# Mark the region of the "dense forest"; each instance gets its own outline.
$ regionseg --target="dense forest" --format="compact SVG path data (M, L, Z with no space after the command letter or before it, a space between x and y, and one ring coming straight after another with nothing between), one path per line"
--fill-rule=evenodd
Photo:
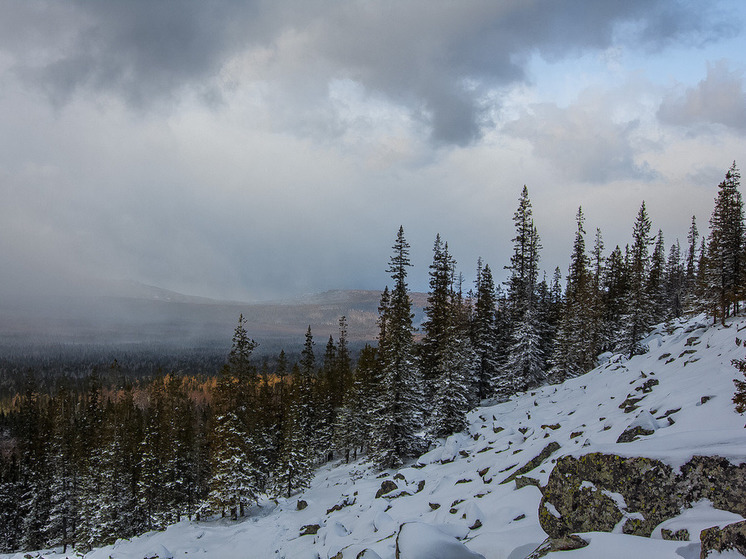
M514 216L515 233L506 284L495 285L490 265L478 261L475 286L465 290L447 242L435 236L425 320L416 334L407 279L410 248L400 227L387 270L393 282L381 292L378 344L365 346L354 360L348 343L346 317L340 317L338 335L318 348L309 325L299 359L289 359L283 350L273 359L257 363L245 319L240 315L227 360L216 377L212 369L188 374L157 374L112 384L101 379L117 377L116 363L94 367L84 379L61 375L41 386L33 369L23 373L19 391L6 399L0 419L0 552L58 546L82 550L166 526L183 518L246 515L261 496L290 496L309 485L315 466L334 459L353 460L363 455L379 469L395 467L425 450L433 440L464 429L467 411L484 399L504 399L513 394L580 375L594 368L601 353L614 351L632 355L647 351L642 341L654 324L687 314L706 312L715 322L737 313L746 287L746 243L739 171L734 163L719 186L707 233L701 235L693 217L684 247L677 241L666 247L662 230L655 232L643 201L634 220L630 244L608 250L598 229L589 249L582 208L576 214L577 227L566 276L557 268L551 278L540 277L541 238L533 218L528 189L523 187Z

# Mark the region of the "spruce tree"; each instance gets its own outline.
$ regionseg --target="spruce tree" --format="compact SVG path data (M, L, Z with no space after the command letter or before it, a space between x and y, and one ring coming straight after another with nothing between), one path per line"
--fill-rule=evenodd
M706 273L710 304L714 320L720 319L724 325L726 317L737 313L740 298L743 294L744 258L744 214L742 197L739 190L740 182L740 173L734 162L726 174L725 179L719 184L719 188L710 222L710 232Z
M527 187L524 186L519 200L519 204L513 219L516 229L516 236L512 239L514 248L510 266L511 276L508 282L508 308L510 315L510 346L508 352L505 373L509 376L504 383L511 392L523 390L542 384L546 376L546 357L542 351L542 334L543 327L537 307L536 295L539 255L541 248L540 238L532 218L532 209Z
M414 352L412 305L406 281L407 269L410 265L409 246L404 237L404 229L400 226L393 249L394 253L390 260L388 271L395 283L386 305L382 303L383 313L380 318L379 348L382 367L382 375L379 395L375 409L373 443L374 449L372 460L381 469L394 467L402 464L406 458L414 456L420 449L420 443L416 433L421 423L421 387Z
M649 247L652 242L650 235L651 223L643 201L639 210L633 229L633 243L629 253L628 280L629 288L626 307L625 322L625 348L630 357L645 349L640 346L640 342L652 325L654 317L652 310L653 303L648 286L648 279L650 267Z
M568 275L563 308L553 359L554 365L553 377L560 382L587 372L595 365L595 358L598 352L596 328L598 324L595 314L596 310L593 276L589 270L584 238L585 231L583 227L584 217L580 207L576 216L577 227Z
M497 302L494 282L489 265L482 266L481 258L478 262L476 284L476 298L474 306L474 314L472 322L472 344L478 357L478 366L475 378L475 386L477 397L480 401L493 394L499 370L497 340L496 311Z
M663 232L659 230L656 239L650 261L650 266L647 281L647 286L648 296L651 303L651 321L653 324L667 319L669 314L669 308L667 298L665 275L666 271L665 244L664 246Z

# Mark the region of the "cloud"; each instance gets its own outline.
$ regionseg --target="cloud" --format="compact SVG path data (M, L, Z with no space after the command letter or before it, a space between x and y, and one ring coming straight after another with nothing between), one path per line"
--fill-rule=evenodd
M706 77L695 86L687 89L682 93L678 91L670 94L663 100L657 114L663 123L687 127L716 124L727 127L742 133L746 132L746 94L744 90L742 73L729 70L728 65L725 61L707 64Z
M19 28L35 39L5 40L15 47L16 71L45 90L52 101L61 106L83 91L112 94L139 111L173 105L186 90L202 91L204 99L219 100L225 83L220 80L221 70L237 57L264 52L263 68L253 68L248 79L272 82L280 88L280 99L293 98L298 120L325 100L326 84L335 79L352 79L371 93L384 95L391 103L404 106L428 127L434 143L466 145L480 138L488 121L481 103L486 89L506 86L525 80L524 63L533 52L554 60L589 49L604 49L620 41L656 49L672 41L700 40L724 29L722 20L714 21L682 3L659 0L635 0L622 3L581 0L568 4L546 0L538 2L501 2L430 0L384 3L276 0L195 2L134 0L123 2L68 2L62 7L51 0L39 3L16 2L4 11L2 29L17 37ZM65 31L51 30L55 21Z
M645 162L638 162L637 156L641 150L637 143L641 125L639 118L624 120L615 120L608 107L612 105L609 92L586 91L577 102L565 108L549 103L533 104L518 118L505 124L501 131L510 135L529 141L535 154L549 163L552 168L560 171L567 180L601 184L624 179L650 180L655 174Z

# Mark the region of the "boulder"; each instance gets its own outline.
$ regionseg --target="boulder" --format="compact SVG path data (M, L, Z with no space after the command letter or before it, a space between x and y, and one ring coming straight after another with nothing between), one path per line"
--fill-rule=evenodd
M559 459L548 480L539 509L539 518L542 528L551 538L558 539L573 533L596 531L611 532L620 522L623 533L649 537L657 525L680 514L681 510L704 498L710 500L715 508L746 516L746 463L737 466L720 457L694 457L682 467L679 475L671 467L657 460L641 457L632 458L599 453L593 453L579 457L566 456Z
M391 480L386 480L382 482L380 487L375 496L375 498L379 498L383 495L395 490L398 489L398 485Z
M725 528L714 527L703 530L700 534L701 548L700 559L706 559L712 550L718 553L735 550L746 557L746 521L742 521L723 527Z
M396 559L486 559L482 555L472 551L454 537L443 532L434 526L417 522L402 524L397 536L395 555Z

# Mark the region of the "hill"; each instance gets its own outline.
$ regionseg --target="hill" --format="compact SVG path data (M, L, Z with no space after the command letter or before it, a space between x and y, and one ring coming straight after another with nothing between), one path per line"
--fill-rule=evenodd
M338 333L338 319L347 316L349 341L361 344L376 340L380 291L336 290L284 300L252 303L219 300L189 296L155 287L129 283L108 287L90 295L0 302L0 345L91 344L112 346L146 344L150 346L189 347L217 347L222 351L228 348L239 314L247 318L247 328L251 336L260 343L259 353L301 345L306 328L310 324L317 340L323 340ZM413 293L415 322L420 321L426 298L424 294Z
M628 360L620 355L605 355L603 364L584 376L516 396L506 402L478 408L470 413L468 430L440 441L432 450L401 470L378 473L362 460L350 464L332 463L319 470L310 489L289 499L261 502L244 521L183 521L162 531L89 552L85 559L160 557L362 558L487 557L493 559L524 559L547 538L546 528L578 521L552 492L563 479L578 478L568 497L577 501L596 524L604 520L598 502L617 515L607 530L579 531L587 546L563 553L563 557L699 558L701 529L743 520L743 514L725 510L745 506L742 475L746 470L745 419L733 411L733 380L738 374L730 361L745 354L739 336L746 336L746 318L735 318L725 327L711 326L700 317L659 327L645 340L649 352ZM652 471L676 481L687 475L696 456L711 457L699 474L710 480L705 490L696 489L696 480L687 487L691 497L661 522L654 520L670 496L655 497L656 488L645 485ZM631 485L655 498L657 512L649 513L643 497L633 495L620 479L613 490L603 487L603 468L582 479L580 470L564 473L557 470L582 462L593 466L600 457L609 457L628 468L626 473L634 477L636 465L645 465ZM732 468L724 488L717 488L717 471ZM735 505L722 500L720 490L735 492ZM662 538L667 537L689 538L681 542ZM651 537L631 535L647 531Z

